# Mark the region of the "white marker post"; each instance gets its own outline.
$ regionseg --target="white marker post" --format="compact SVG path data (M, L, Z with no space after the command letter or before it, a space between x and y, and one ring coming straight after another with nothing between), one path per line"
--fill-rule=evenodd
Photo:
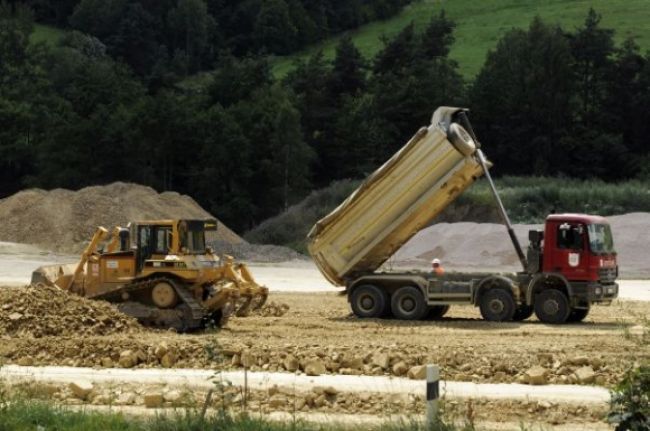
M432 430L435 422L437 422L438 416L438 401L440 393L439 388L439 370L438 366L429 364L426 368L426 380L427 384L426 395L426 403L427 401L426 413L427 429Z

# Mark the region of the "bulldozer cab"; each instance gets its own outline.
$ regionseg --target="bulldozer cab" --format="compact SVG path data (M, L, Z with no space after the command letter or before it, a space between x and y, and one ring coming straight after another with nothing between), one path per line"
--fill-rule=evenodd
M135 241L134 247L136 255L136 272L138 273L143 269L145 261L157 257L180 254L206 254L205 231L216 230L217 225L216 220L162 220L160 221L145 221L132 225L132 237Z

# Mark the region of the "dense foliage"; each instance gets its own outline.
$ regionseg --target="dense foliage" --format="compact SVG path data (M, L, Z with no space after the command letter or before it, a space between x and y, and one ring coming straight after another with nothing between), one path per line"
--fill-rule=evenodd
M113 57L123 60L139 75L154 79L165 73L184 74L212 67L225 50L238 56L254 53L286 54L339 32L357 27L369 21L387 18L397 13L407 0L320 0L316 2L305 0L61 0L29 0L25 2L34 9L38 21L81 31L99 39Z
M250 0L235 2L192 0L140 1L123 0L31 1L32 10L17 2L0 2L0 198L28 186L78 188L87 185L122 180L188 193L234 229L245 230L299 201L313 189L339 179L364 177L394 153L420 126L428 124L432 111L439 105L470 106L476 130L498 174L529 174L614 180L650 176L647 138L650 125L650 55L641 53L632 40L615 47L612 31L601 27L597 13L590 10L583 26L569 33L535 18L527 30L511 29L498 43L475 82L465 83L448 54L454 40L454 23L443 14L433 17L422 33L410 25L391 38L383 39L383 48L372 60L363 57L348 36L341 38L332 62L319 53L296 63L294 69L281 83L272 77L264 52L287 52L324 36L397 11L404 1L330 1L311 2L295 0ZM56 23L69 29L56 45L30 43L35 15L42 22ZM208 86L200 90L184 90L174 82L189 72L215 66ZM318 36L301 38L299 29L317 22Z

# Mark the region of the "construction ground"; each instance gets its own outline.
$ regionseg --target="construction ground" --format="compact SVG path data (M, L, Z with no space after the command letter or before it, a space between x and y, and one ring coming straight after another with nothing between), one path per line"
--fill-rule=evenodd
M648 324L650 317L650 282L645 282L642 262L632 274L637 279L621 280L620 298L610 306L595 306L582 324L543 325L533 317L525 322L494 323L481 320L478 309L467 306L452 307L443 320L414 322L375 319L361 320L352 316L345 296L327 283L310 261L302 259L280 262L250 264L256 279L270 288L270 299L262 309L247 317L233 317L222 330L185 334L143 327L108 304L70 296L56 289L27 287L32 269L53 262L75 262L75 246L83 241L84 235L71 236L56 252L45 251L42 245L28 245L28 229L22 238L1 237L0 258L0 378L31 397L51 399L64 404L119 409L136 414L203 405L209 389L215 389L209 407L241 409L282 418L299 417L319 421L348 422L354 424L415 417L424 413L423 365L432 363L440 366L444 415L474 421L480 429L520 429L520 424L534 424L532 429L611 429L605 420L611 389L633 365L650 360ZM423 258L407 263L421 266L429 254L411 244L403 250ZM650 225L650 214L632 216ZM0 201L0 214L10 218L11 212L2 213L5 202Z

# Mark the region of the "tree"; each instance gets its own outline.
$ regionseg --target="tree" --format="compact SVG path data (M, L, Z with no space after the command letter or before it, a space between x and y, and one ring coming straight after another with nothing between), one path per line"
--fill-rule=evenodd
M569 35L571 48L573 56L573 66L576 76L575 84L578 101L578 115L585 127L590 127L599 122L606 93L607 78L610 73L612 65L611 58L614 52L613 30L600 28L601 17L594 9L590 8L583 27L579 28L576 33Z
M213 18L208 14L206 3L202 0L179 0L177 6L168 13L168 24L172 35L172 40L171 49L181 49L187 57L189 71L194 72L198 70L211 59L215 56L208 43L212 35L216 30L216 24Z
M145 10L140 3L131 3L126 8L123 15L120 20L114 35L106 40L111 47L111 54L115 57L124 61L132 67L136 73L143 77L149 74L157 58L156 57L158 45L156 39L155 22L154 17Z
M561 137L569 135L572 120L573 76L571 68L572 56L568 42L561 29L545 25L540 18L536 16L527 31L516 29L509 31L498 41L496 49L489 52L485 63L471 89L470 98L475 128L493 160L499 167L499 172L503 174L556 174L563 172L569 175L576 175L570 157L575 150L572 141L560 142Z
M237 59L231 56L224 56L221 61L221 65L215 72L207 91L212 104L218 103L227 108L238 101L249 98L256 88L263 88L268 86L272 83L272 78L269 66L267 60L263 58L251 58Z
M455 39L453 34L456 24L446 17L444 10L442 10L438 17L433 16L422 35L422 53L428 58L447 57L453 44Z
M373 71L375 75L381 75L386 73L401 74L415 61L417 61L418 47L415 42L416 38L413 21L402 29L394 38L390 39L382 37L383 48L377 54L374 59Z
M254 32L257 38L257 45L259 50L265 50L270 53L279 54L287 54L295 48L295 39L297 34L297 30L290 17L288 6L284 0L263 0L255 22Z
M346 94L352 95L359 91L365 90L366 82L366 64L364 59L359 51L353 43L349 35L346 35L341 38L336 48L336 53L329 83L329 88L333 95L336 97Z

